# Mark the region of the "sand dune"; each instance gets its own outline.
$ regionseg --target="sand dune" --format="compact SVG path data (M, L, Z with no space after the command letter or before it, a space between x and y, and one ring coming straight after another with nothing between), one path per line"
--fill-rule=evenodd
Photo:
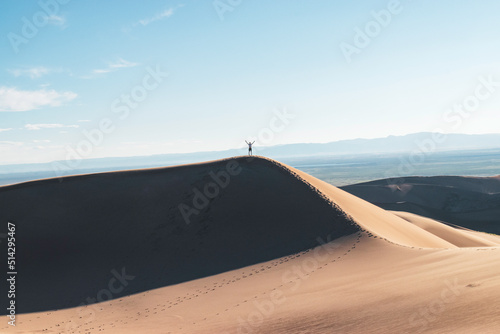
M107 284L112 269L119 271L125 267L128 274L137 276L133 283L115 297L182 282L265 261L313 247L318 237L325 238L330 235L333 239L356 232L358 228L338 209L311 191L308 185L290 176L284 169L278 168L267 159L239 159L179 167L88 175L38 181L0 188L0 221L13 220L18 226L18 261L25 266L24 273L18 280L20 287L18 298L21 313L76 306ZM209 194L219 192L212 200L203 194L207 185ZM185 205L186 221L178 205Z
M304 178L307 181L313 183L316 188L340 207L360 226L375 235L397 244L412 247L450 248L454 246L446 241L416 226L397 216L348 193L327 183L295 169L289 167L299 176Z
M403 211L410 212L430 218L439 220L458 225L491 233L500 234L500 176L490 177L436 176L438 177L410 177L381 180L341 187L342 189L354 195L377 205L386 210Z
M489 237L485 232L480 235L475 232L454 228L444 224L428 218L405 212L392 212L396 215L431 233L459 247L493 247L500 246L500 236L493 236Z
M24 245L19 254L24 274L19 276L19 304L24 314L19 315L17 333L360 333L495 333L499 327L500 269L493 264L500 260L499 239L495 236L451 227L432 220L401 212L389 212L304 173L269 159L241 157L195 165L70 177L61 180L51 179L0 188L1 218L16 220L20 231L18 243ZM209 184L219 184L212 187L213 196L206 205L192 201ZM121 290L109 284L123 268L129 276ZM105 290L114 299L92 305L88 298L106 295ZM189 225L184 218L179 203L198 210L189 215ZM0 324L0 332L13 333L12 329Z

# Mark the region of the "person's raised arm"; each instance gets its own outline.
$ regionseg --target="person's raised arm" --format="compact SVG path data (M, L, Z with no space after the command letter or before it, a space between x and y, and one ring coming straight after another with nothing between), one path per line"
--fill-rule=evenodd
M246 140L244 141L248 144L249 144Z

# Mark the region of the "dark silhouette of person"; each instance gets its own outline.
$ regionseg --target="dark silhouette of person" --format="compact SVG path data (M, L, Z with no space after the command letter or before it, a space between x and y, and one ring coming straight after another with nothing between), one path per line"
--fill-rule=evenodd
M248 155L253 155L252 146L255 142L256 141L250 142L249 142L245 140L246 144L247 142L248 148Z

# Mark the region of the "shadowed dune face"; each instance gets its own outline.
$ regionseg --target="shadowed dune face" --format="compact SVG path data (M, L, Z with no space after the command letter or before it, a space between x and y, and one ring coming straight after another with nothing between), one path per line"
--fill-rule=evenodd
M491 233L500 234L500 176L483 178L477 177L441 176L437 177L412 177L381 180L342 187L340 188L354 195L379 206L383 209L397 211L405 211L473 229Z
M498 333L498 319L495 306L500 296L498 266L500 237L464 229L456 229L433 220L403 212L389 212L298 170L270 159L246 157L178 167L90 175L35 182L0 188L0 218L17 223L18 278L17 313L65 308L57 311L22 314L16 327L19 332L110 333L313 333L349 332L354 333ZM98 298L114 300L92 305ZM0 325L0 332L10 329L7 323ZM336 240L320 246L326 240Z
M269 260L317 246L320 240L331 240L354 233L360 229L342 211L324 199L307 184L292 176L289 171L265 159L238 158L203 164L145 170L88 175L38 181L0 188L0 221L16 223L17 234L18 290L17 299L18 313L66 308L93 301L100 290L110 290L109 281L117 277L112 294L113 298L199 278ZM5 315L6 299L2 299L2 308ZM108 299L109 294L103 294L100 299ZM6 252L2 252L2 264Z

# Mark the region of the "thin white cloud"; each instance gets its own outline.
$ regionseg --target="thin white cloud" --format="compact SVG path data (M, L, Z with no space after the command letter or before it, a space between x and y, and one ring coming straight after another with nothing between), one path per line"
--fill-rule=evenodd
M33 140L34 143L49 143L52 141L48 140Z
M143 26L145 26L153 22L165 19L170 17L174 14L175 8L171 8L164 10L161 12L157 13L153 16L148 18L142 19L135 23L134 26L139 24Z
M66 26L66 18L62 16L54 15L50 15L48 18L48 23L54 25L64 27Z
M184 4L179 4L179 5L160 11L149 17L144 18L130 24L121 28L122 32L126 33L130 33L134 27L141 26L146 26L154 22L159 21L166 19L167 19L173 16L177 10L179 8L184 6Z
M58 92L54 90L48 90L44 89L38 90L26 91L11 87L0 87L0 112L14 112L34 110L46 106L55 107L59 106L76 98L78 94L71 92Z
M139 63L136 63L125 60L122 58L118 58L118 60L114 62L110 63L109 63L107 68L100 69L96 69L92 71L95 74L103 74L115 71L122 68L127 68L134 67L139 65ZM88 76L84 78L90 78Z
M106 69L97 69L93 70L93 73L96 74L103 74L108 73L113 71L112 69L108 68Z
M35 67L23 69L8 69L8 73L9 72L16 77L25 76L27 76L33 79L39 78L51 72L52 72L52 70L48 68L40 66L39 67Z
M121 68L134 67L140 64L128 61L127 61L121 58L119 58L118 61L109 64L109 67L112 68Z
M80 126L76 125L72 125L56 124L26 124L24 129L33 130L49 129L60 128L77 128Z
M0 133L1 132L11 131L13 129L11 128L6 128L4 129L0 129Z

